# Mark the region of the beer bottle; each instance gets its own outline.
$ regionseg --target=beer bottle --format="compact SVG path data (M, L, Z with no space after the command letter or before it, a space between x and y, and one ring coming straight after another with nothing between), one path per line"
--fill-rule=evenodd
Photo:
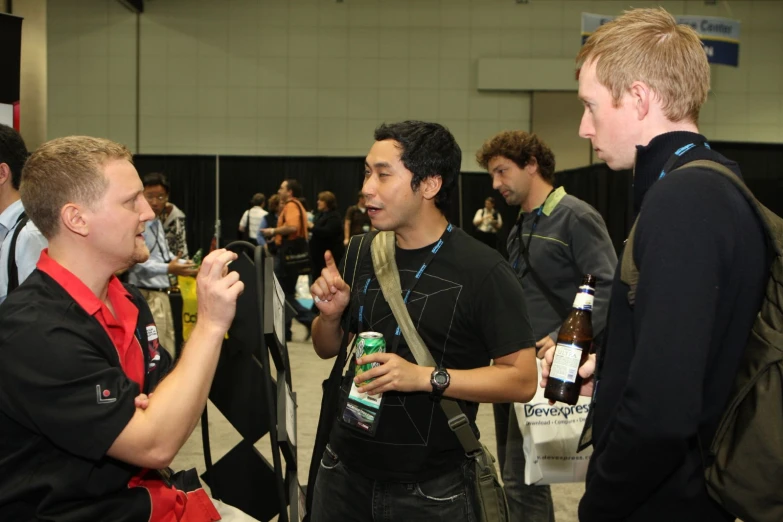
M195 264L196 268L200 268L203 258L203 249L199 248L194 255L192 259L193 263Z
M576 295L571 312L562 325L558 335L556 348L545 391L545 398L573 405L577 403L582 382L582 378L578 373L578 369L587 359L593 341L592 312L596 281L595 276L586 273Z

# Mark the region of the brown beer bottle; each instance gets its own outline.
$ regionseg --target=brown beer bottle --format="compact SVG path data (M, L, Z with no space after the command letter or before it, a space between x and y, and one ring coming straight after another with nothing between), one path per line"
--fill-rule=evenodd
M577 403L582 380L578 373L578 369L586 360L590 351L593 339L592 318L592 310L595 291L596 279L594 275L586 274L578 291L571 312L562 325L558 335L556 348L545 391L545 398L573 405Z

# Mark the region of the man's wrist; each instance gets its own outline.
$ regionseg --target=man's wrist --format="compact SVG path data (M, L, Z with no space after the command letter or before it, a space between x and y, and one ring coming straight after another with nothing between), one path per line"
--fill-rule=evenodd
M203 320L200 316L199 319L196 323L191 338L197 338L206 341L218 342L221 345L227 331L227 329L218 324L208 320Z
M322 313L316 318L323 327L332 328L339 327L341 322L342 314L328 315Z
M427 367L419 366L421 375L420 379L421 385L419 390L428 393L433 393L433 388L431 380L435 367Z

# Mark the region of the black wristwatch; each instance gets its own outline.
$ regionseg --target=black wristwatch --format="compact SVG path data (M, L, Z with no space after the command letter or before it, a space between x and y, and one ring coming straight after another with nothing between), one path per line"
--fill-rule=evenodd
M437 367L432 371L430 382L432 386L432 397L439 400L450 383L450 375L446 369L442 367Z

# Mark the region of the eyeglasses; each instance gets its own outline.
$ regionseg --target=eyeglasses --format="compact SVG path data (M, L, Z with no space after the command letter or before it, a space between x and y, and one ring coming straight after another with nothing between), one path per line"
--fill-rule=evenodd
M159 201L157 202L162 202L167 200L168 196L166 195L156 195L158 196L152 195L144 195L145 199L150 202Z

